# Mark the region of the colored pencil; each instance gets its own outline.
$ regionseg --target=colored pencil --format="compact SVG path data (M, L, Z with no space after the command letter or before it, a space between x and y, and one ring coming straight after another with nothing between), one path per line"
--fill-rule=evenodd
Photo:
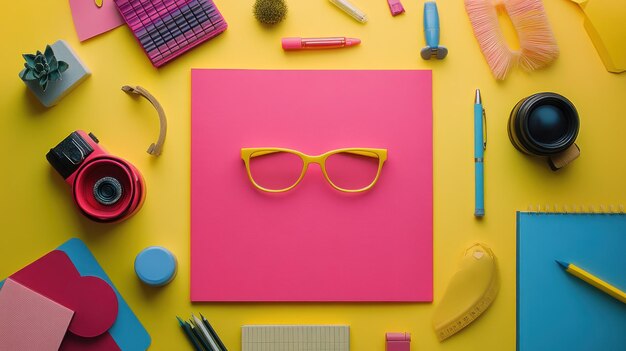
M178 317L176 317L181 327L190 341L194 347L196 351L204 351L202 347L201 347L191 331L191 327L187 322L183 322L183 320L177 316Z
M211 351L220 351L220 350L215 341L211 336L207 328L206 328L201 320L193 314L192 313L192 318L195 322L195 326L200 330L202 335L206 341L207 341L211 348Z
M222 351L228 351L216 332L207 319L200 313L201 318L203 322L213 338L214 338L221 350Z
M566 272L582 280L623 303L626 303L626 294L625 292L593 275L592 274L573 264L557 260L555 261L564 268Z
M195 336L200 342L200 343L205 351L212 351L212 349L208 343L202 335L201 331L196 327L194 322L192 321L194 320L189 320L188 324L191 326L191 330Z

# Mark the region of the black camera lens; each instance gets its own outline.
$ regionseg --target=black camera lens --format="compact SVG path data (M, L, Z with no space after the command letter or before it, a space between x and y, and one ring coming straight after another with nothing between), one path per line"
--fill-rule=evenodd
M518 150L527 154L542 156L549 156L557 154L565 150L574 143L579 131L579 116L573 104L567 98L555 93L539 93L523 99L515 105L511 113L508 125L508 132L511 142Z
M118 180L112 177L103 177L97 181L94 185L93 190L94 197L100 204L105 205L112 205L118 202L122 195L122 186Z

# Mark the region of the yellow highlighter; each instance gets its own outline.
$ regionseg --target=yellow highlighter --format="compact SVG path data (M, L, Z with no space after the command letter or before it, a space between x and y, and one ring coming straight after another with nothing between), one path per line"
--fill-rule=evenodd
M556 260L556 262L564 268L566 272L582 280L591 285L604 292L623 303L626 303L626 293L593 275L577 266L573 264L567 263L562 261Z

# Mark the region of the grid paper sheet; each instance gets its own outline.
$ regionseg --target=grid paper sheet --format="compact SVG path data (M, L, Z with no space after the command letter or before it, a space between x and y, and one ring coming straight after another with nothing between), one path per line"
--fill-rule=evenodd
M242 327L242 351L349 351L349 326L341 325L246 325Z

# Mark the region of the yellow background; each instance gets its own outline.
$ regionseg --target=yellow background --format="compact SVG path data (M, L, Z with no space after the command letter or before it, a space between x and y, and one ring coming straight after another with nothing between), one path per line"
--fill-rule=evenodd
M369 15L369 22L362 26L324 0L288 0L288 19L271 29L260 26L251 15L252 0L216 0L229 25L229 30L158 70L153 68L126 26L83 43L77 41L67 1L12 1L0 11L2 43L0 112L1 197L0 276L7 276L74 236L84 240L151 335L153 350L191 350L174 316L189 316L191 312L203 312L214 325L230 350L240 350L240 326L244 324L291 323L344 323L351 326L352 351L384 350L384 332L405 330L413 334L412 350L512 350L515 346L515 210L525 210L530 205L596 205L621 204L626 194L625 178L626 76L607 73L584 29L582 10L568 0L545 0L545 6L562 54L550 68L528 73L518 69L504 82L495 82L474 38L462 1L441 0L438 4L442 29L441 44L449 47L450 54L444 61L422 61L418 51L425 46L422 28L422 1L403 0L406 13L392 18L385 0L354 0ZM309 69L433 69L434 114L434 303L350 304L340 303L218 303L190 304L189 297L190 68ZM148 193L144 208L132 219L112 226L90 223L76 211L67 186L45 161L45 153L75 128L95 132L105 149L134 163L146 178ZM539 91L555 91L569 98L577 107L582 122L578 142L583 152L580 158L557 174L550 171L544 162L518 153L507 139L506 124L510 110L519 99ZM489 311L465 331L440 345L429 322L465 248L477 241L488 243L499 258L501 292ZM52 109L41 108L17 76L23 64L22 53L33 52L58 39L66 39L94 74ZM473 96L475 87L482 90L490 141L485 155L486 217L481 221L474 219ZM179 257L178 277L166 287L153 289L141 285L132 269L135 255L148 245L164 245ZM338 35L362 38L362 45L355 48L287 54L280 49L281 36L334 36ZM141 85L157 96L167 112L169 127L164 153L157 159L144 152L158 134L157 114L147 102L130 98L119 89L124 84ZM514 43L513 31L505 20L503 24Z

